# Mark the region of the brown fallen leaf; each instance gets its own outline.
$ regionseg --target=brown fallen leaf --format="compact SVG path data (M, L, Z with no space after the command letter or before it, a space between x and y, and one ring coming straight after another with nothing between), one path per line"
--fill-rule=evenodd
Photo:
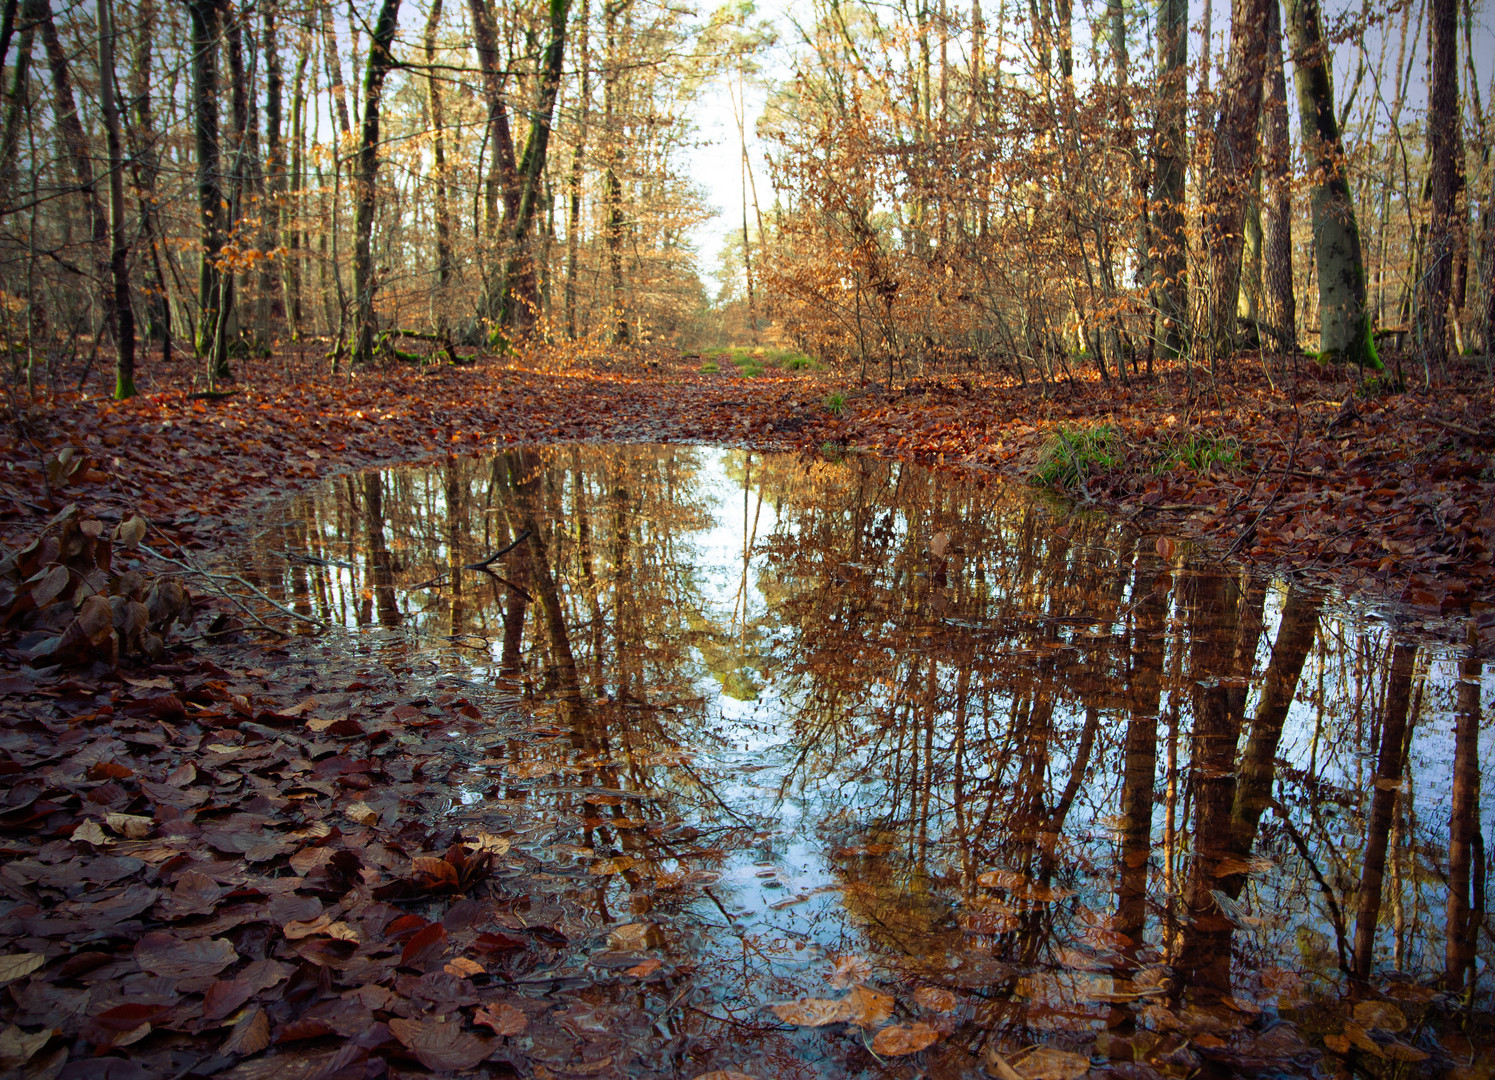
M1078 1080L1089 1072L1091 1066L1088 1058L1079 1054L1050 1047L1040 1047L1014 1064L1014 1068L1026 1080Z
M844 1021L848 1018L846 1008L841 1000L809 998L793 1002L767 1004L766 1007L785 1022L800 1026L817 1027Z
M12 1023L0 1032L0 1069L10 1070L19 1068L31 1060L57 1033L57 1029L49 1027L35 1033L29 1033Z
M0 956L0 985L19 979L37 970L47 961L45 955L37 953L19 953Z
M456 1022L421 1021L397 1017L389 1021L390 1032L426 1067L434 1071L471 1069L485 1059L493 1049L492 1041L463 1031Z
M444 965L443 970L447 973L463 978L486 973L486 968L480 963L467 957L457 957Z
M170 932L158 930L146 934L136 944L133 955L143 970L153 975L169 978L205 978L213 976L239 958L231 943L225 939L179 938Z
M958 1000L952 992L941 988L929 987L920 987L915 991L913 996L916 1003L934 1012L948 1013L954 1011L958 1005Z
M870 1029L878 1026L891 1016L895 999L890 995L877 992L859 984L841 1002L842 1010L847 1020L857 1026Z
M346 922L333 920L328 914L322 914L309 921L294 921L286 923L282 928L283 933L288 940L297 940L313 935L324 935L335 939L356 942L361 940L359 932Z
M268 1017L264 1010L256 1006L236 1023L220 1052L226 1055L237 1055L246 1056L258 1053L270 1045L270 1026Z
M114 832L129 839L142 839L148 836L154 828L154 822L150 817L115 812L111 812L106 815L106 825Z
M661 961L656 958L649 958L623 971L625 975L642 978L652 974L663 966Z
M658 925L651 923L632 923L613 928L608 934L608 948L622 952L630 952L658 946L663 943L663 936Z
M738 1071L729 1069L722 1069L700 1074L694 1080L759 1080L755 1076Z
M528 1023L528 1016L520 1010L505 1003L500 1003L490 1007L477 1007L473 1018L475 1023L488 1027L498 1035L511 1036L517 1035L524 1030Z
M920 1022L909 1025L892 1025L879 1030L872 1040L871 1047L875 1053L885 1056L902 1056L915 1053L928 1047L940 1038L940 1033L930 1025Z

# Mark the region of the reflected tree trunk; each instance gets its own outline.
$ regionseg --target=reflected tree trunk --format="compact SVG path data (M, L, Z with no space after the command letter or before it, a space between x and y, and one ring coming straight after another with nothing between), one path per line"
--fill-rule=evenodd
M383 500L383 479L379 473L369 473L362 478L363 494L363 522L368 546L367 559L377 618L380 626L391 627L398 625L401 619L393 583L393 558L386 545Z
M1472 911L1483 907L1482 896L1471 903L1471 880L1476 849L1483 847L1479 829L1479 800L1480 772L1478 758L1481 661L1472 657L1463 663L1458 685L1448 862L1449 893L1446 907L1445 988L1454 993L1462 993L1475 962L1478 921L1471 917Z
M1146 923L1148 866L1152 845L1152 825L1157 766L1157 736L1164 650L1163 630L1172 580L1159 561L1139 554L1135 568L1133 594L1140 597L1134 615L1128 688L1132 707L1123 750L1122 831L1122 858L1119 873L1117 910L1112 927L1135 947L1141 946Z
M1374 783L1366 849L1357 904L1352 960L1352 974L1361 981L1369 977L1382 898L1384 874L1389 840L1405 761L1405 752L1409 737L1407 720L1417 648L1415 644L1399 643L1394 651L1386 689L1379 754Z

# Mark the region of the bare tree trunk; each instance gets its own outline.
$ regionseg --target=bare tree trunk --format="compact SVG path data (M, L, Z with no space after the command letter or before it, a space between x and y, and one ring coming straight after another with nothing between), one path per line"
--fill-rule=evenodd
M518 169L519 201L506 236L508 250L500 294L499 325L525 334L532 328L538 308L538 288L530 235L535 217L543 196L543 184L553 112L560 81L570 0L549 0L548 8L550 36L538 74L531 126Z
M441 311L435 320L439 334L446 326L444 292L452 276L453 259L447 187L444 114L440 82L433 67L428 67L427 93L429 117L433 136L434 204L437 257L437 282L442 294L436 299ZM428 65L434 65L436 53L436 34L442 10L442 0L433 0L425 27L423 44Z
M582 0L578 28L580 35L580 105L578 133L574 147L568 184L569 192L569 209L567 223L567 260L565 290L565 313L568 339L575 340L577 336L576 305L576 288L581 208L581 182L588 128L590 101L590 0Z
M1482 897L1476 896L1471 904L1471 878L1479 876L1474 854L1483 847L1479 826L1479 746L1481 661L1472 657L1463 663L1458 684L1448 859L1448 879L1449 891L1446 908L1445 989L1462 994L1467 986L1466 977L1475 964L1478 920L1470 916L1483 907Z
M116 301L113 268L109 253L109 219L100 203L96 188L91 155L79 117L67 55L58 37L48 0L25 0L23 15L38 28L45 48L52 77L54 112L62 143L71 161L72 170L90 222L90 236L102 307L106 323L112 332L120 331ZM129 325L133 334L133 320Z
M1463 231L1456 206L1463 155L1457 85L1458 0L1429 0L1429 102L1427 132L1432 210L1426 258L1426 298L1420 308L1419 327L1426 378L1430 381L1432 368L1447 368L1449 328L1448 312L1454 280L1454 265Z
M1259 121L1266 50L1263 38L1267 4L1276 0L1232 0L1231 45L1220 109L1215 126L1212 158L1204 193L1203 235L1208 260L1209 354L1212 375L1218 359L1229 355L1234 349L1243 237L1242 228L1251 180L1256 170Z
M130 292L123 183L123 152L120 120L114 92L114 55L115 33L112 9L114 0L97 0L98 52L100 83L100 109L105 133L109 171L108 194L108 219L110 243L110 273L113 289L113 329L117 349L115 398L122 400L135 396L135 327Z
M1357 902L1355 935L1353 945L1352 973L1357 979L1366 980L1370 974L1382 895L1388 842L1396 807L1397 795L1404 767L1412 677L1417 651L1416 644L1400 643L1395 648L1386 688L1380 747L1368 827L1367 844Z
M221 184L218 100L219 94L217 49L219 38L218 10L215 0L187 0L192 30L193 103L197 192L202 245L199 276L199 317L195 351L209 357L209 375L214 379L229 377L223 326L227 318L220 254L224 245L226 209Z
M1277 347L1285 351L1297 351L1296 311L1293 276L1291 221L1291 163L1288 115L1279 0L1268 0L1266 39L1268 50L1264 107L1263 142L1264 270L1266 322L1276 341Z
M280 233L278 222L285 201L286 179L286 158L283 137L283 107L284 77L279 43L278 0L264 0L261 6L263 25L262 37L266 80L265 90L266 168L268 174L263 185L261 213L261 246L266 252L275 247ZM283 307L285 262L283 258L276 263L280 268L280 281L276 282L270 277L271 259L264 260L265 269L261 279L261 305L269 305L275 293L280 293Z
M622 246L625 220L622 205L622 186L619 174L624 154L617 128L616 101L619 71L616 19L627 0L604 0L606 59L604 71L604 129L607 142L604 187L607 213L605 234L611 272L613 340L614 344L627 344L630 337L627 312L624 300L624 287L622 265Z
M400 0L382 0L370 43L370 49L364 77L364 92L355 197L355 216L354 289L358 315L357 336L353 359L355 363L368 363L373 357L375 322L373 303L376 283L371 251L371 238L376 205L376 187L380 133L380 117L383 86L387 72L393 65L391 49L397 25Z
M301 290L303 278L303 253L301 219L304 210L305 186L305 121L306 99L305 77L312 50L310 35L302 34L292 93L291 148L290 174L280 210L281 243L287 252L281 280L285 291L286 316L292 340L299 339L304 318ZM294 183L294 197L288 188Z
M1184 348L1187 319L1187 240L1185 232L1185 180L1188 156L1187 137L1187 34L1188 10L1186 0L1159 0L1158 31L1159 103L1153 140L1154 184L1153 237L1158 253L1154 262L1153 283L1154 301L1159 313L1164 347L1170 355L1178 355Z
M1319 288L1320 354L1323 358L1380 370L1382 366L1372 344L1366 301L1366 284L1360 236L1348 183L1343 170L1344 155L1333 105L1327 46L1322 33L1318 0L1285 0L1293 56L1295 83L1306 152L1313 181L1310 194L1315 262Z

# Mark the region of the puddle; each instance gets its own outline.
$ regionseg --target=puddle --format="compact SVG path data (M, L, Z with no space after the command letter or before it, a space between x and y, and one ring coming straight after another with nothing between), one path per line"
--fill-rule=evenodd
M1472 984L1476 1010L1489 1010L1492 933L1481 925L1492 805L1480 773L1495 741L1487 711L1495 681L1476 659L1378 611L1181 557L1167 560L1119 521L915 467L856 458L832 461L683 446L560 446L336 479L271 522L252 551L254 577L296 610L356 632L352 642L448 684L487 689L503 707L453 817L507 835L524 874L496 878L572 940L551 969L518 976L536 1015L515 1046L555 1074L689 1075L730 1067L756 1075L1077 1075L1083 1058L1118 1075L1335 1074L1325 1044L1375 1073L1443 1071L1476 1055L1446 1019ZM1381 1014L1340 1003L1357 965Z

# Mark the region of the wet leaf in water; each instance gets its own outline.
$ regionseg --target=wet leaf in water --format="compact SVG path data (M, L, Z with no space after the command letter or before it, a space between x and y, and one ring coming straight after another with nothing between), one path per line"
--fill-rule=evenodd
M735 1070L724 1069L722 1070L715 1070L698 1075L694 1080L758 1080L758 1078Z
M859 984L841 1002L847 1020L860 1027L872 1028L882 1023L891 1016L895 999L890 995L879 993Z
M935 1012L946 1013L954 1011L958 1005L958 998L949 991L941 988L931 987L920 987L913 994L915 1002L925 1008Z
M765 1006L783 1021L800 1026L817 1027L844 1021L848 1018L843 1001L830 999L807 998L795 1002L775 1003Z
M510 841L506 838L478 829L473 836L466 842L476 855L486 852L496 857L507 854L510 848Z
M652 923L634 923L617 927L610 931L607 940L608 948L622 952L631 952L658 946L663 943L663 936L658 926Z
M1399 1033L1407 1029L1408 1024L1404 1012L1394 1004L1378 1001L1365 1001L1356 1004L1353 1011L1354 1019L1356 1023L1367 1029L1381 1029L1391 1033Z
M506 1003L500 1003L490 1007L480 1007L474 1012L474 1023L488 1027L498 1035L507 1036L515 1036L522 1032L528 1024L528 1016L520 1010Z
M933 1027L920 1021L910 1025L894 1025L881 1029L872 1040L871 1047L874 1052L886 1056L901 1056L915 1053L931 1045L940 1038L940 1032Z
M638 964L625 970L624 974L629 976L643 978L660 969L663 965L659 959L649 958Z
M1040 1047L1017 1062L1013 1068L1025 1080L1075 1080L1086 1075L1090 1069L1090 1059L1079 1054L1050 1047Z
M390 1032L427 1068L435 1071L471 1069L486 1058L493 1049L491 1041L463 1031L456 1022L419 1021L397 1017L389 1021Z
M860 956L845 955L836 958L829 980L833 986L844 987L863 981L872 975L870 964Z

